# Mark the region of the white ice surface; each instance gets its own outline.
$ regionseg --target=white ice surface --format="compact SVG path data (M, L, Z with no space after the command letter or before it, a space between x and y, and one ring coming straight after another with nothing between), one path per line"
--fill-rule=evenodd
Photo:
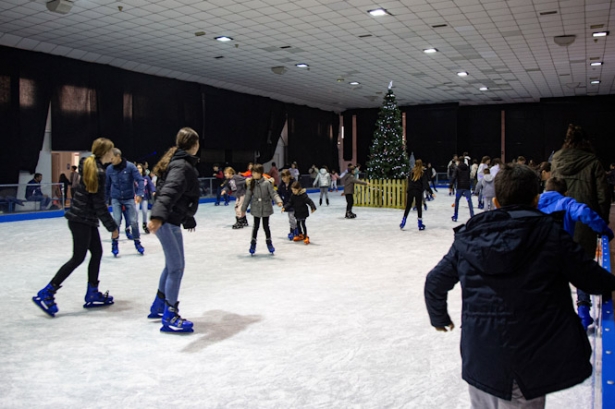
M146 256L139 256L130 241L121 240L119 259L111 256L109 234L101 228L104 248L99 287L115 297L115 305L101 309L82 309L88 259L66 280L56 297L60 313L49 319L30 300L71 256L71 236L64 218L0 224L2 296L0 302L3 326L0 332L0 408L415 408L420 409L469 408L467 384L460 379L459 328L448 334L436 332L429 324L423 297L424 277L447 251L453 239L451 198L442 193L423 215L427 230L420 232L416 229L416 213L411 213L405 231L400 231L401 210L354 207L358 219L344 220L345 201L339 194L331 195L331 206L322 206L306 220L312 244L289 242L287 216L278 212L270 219L276 254L267 254L262 228L255 257L248 254L250 229L232 230L234 208L202 203L197 214L197 232L185 233L186 269L179 299L182 316L194 321L195 333L188 335L160 334L160 322L146 319L164 262L161 246L154 235L141 236ZM590 406L592 385L589 379L582 385L548 396L547 408L585 408ZM460 324L460 290L458 285L449 295L449 310L456 324ZM470 217L465 204L460 210L460 223Z

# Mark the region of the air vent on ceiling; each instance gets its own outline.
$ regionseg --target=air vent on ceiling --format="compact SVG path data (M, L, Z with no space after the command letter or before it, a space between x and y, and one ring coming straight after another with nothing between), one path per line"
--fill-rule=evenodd
M217 59L222 59L225 57L223 56L217 56L213 58Z
M432 25L432 28L440 28L447 27L447 24L440 24L436 25Z
M282 46L278 48L282 49L288 49L292 47L290 46Z
M194 33L195 35L195 36L199 37L197 36L203 36L207 33L203 31L199 31Z
M600 61L601 59L601 57L590 57L590 61Z
M560 77L570 76L569 72L568 74L559 74Z
M363 35L359 35L358 38L365 38L372 37L372 35L370 34L365 34Z
M529 68L531 69L526 69L526 72L539 72L542 70L539 68Z
M542 16L551 15L557 14L557 11L547 11L546 12L542 12L538 13Z
M590 25L590 29L600 29L604 27L604 24L597 24L593 25Z

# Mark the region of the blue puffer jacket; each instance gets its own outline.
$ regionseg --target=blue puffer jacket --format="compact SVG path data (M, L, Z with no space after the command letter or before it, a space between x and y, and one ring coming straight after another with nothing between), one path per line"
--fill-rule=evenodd
M112 198L112 199L127 200L135 197L135 195L143 197L144 193L144 185L143 178L134 164L126 161L126 159L122 158L122 162L117 165L109 165L106 170L106 195L107 199ZM137 188L135 193L135 184Z
M592 374L591 349L587 335L573 307L569 283L591 294L599 294L615 290L615 277L587 256L583 250L554 218L529 207L508 207L478 214L466 224L455 229L455 240L448 253L427 276L424 293L431 324L437 328L451 324L447 306L447 293L459 282L462 288L461 337L462 376L465 381L483 391L503 399L511 400L512 384L515 379L526 399L531 399L581 383Z
M564 211L564 229L572 236L574 236L576 222L583 223L599 234L606 234L611 240L613 237L613 233L604 220L595 212L585 204L581 203L570 197L564 196L558 192L554 191L548 191L541 194L538 204L538 209L544 213L549 214Z

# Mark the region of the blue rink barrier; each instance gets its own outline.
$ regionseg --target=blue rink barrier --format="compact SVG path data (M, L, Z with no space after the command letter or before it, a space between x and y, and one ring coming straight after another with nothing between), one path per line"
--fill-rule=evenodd
M602 409L615 409L615 320L613 312L613 299L608 300L603 300L600 319L599 332L602 336L602 349L601 353L602 361L601 383L602 395ZM611 272L609 242L607 237L603 236L601 240L602 251L600 263L602 267Z

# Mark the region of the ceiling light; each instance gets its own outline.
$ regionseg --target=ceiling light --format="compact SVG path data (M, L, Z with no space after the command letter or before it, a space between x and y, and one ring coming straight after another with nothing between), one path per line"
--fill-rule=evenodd
M571 44L575 41L576 37L576 35L562 35L560 36L556 36L553 38L555 43L558 45L563 46L567 46Z
M438 52L439 51L435 48L426 48L428 49L423 49L423 52L429 54Z
M488 89L488 87L484 86L483 86L478 89L481 91L487 91Z
M234 40L230 37L224 36L219 36L214 39L217 40L221 42L228 42Z
M194 33L196 37L197 36L204 36L206 33L203 31L199 31Z
M295 67L302 68L309 68L309 65L304 63L299 63L295 65L297 66Z
M356 81L353 81L348 84L352 85L360 85L360 83Z
M589 65L594 66L600 66L604 63L600 62L593 62Z
M609 31L602 31L600 32L596 32L592 33L592 36L595 37L603 37L608 35L609 33Z
M591 81L590 84L597 85L595 84L599 84L602 82L599 80L593 80L595 81Z
M378 8L376 9L368 10L367 12L372 16L376 17L381 16L390 15L390 14L386 9L382 8Z
M460 72L457 72L457 75L461 77L465 77L468 76L468 73L464 71Z

